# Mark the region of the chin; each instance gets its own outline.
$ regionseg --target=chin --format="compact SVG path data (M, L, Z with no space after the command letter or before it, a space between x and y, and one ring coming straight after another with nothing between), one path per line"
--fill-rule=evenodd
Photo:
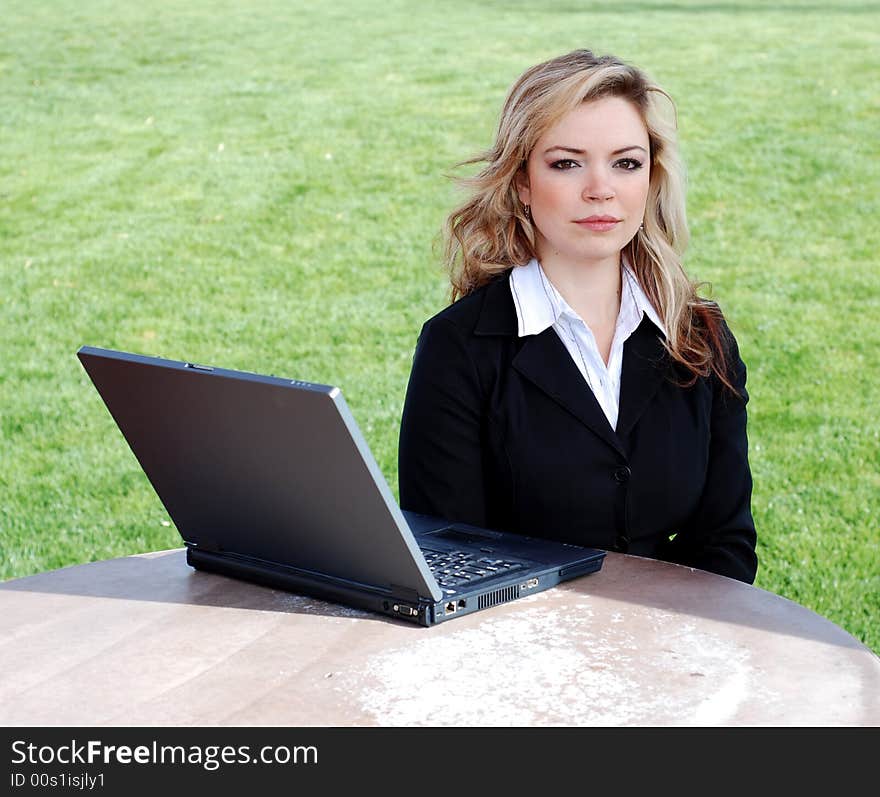
M590 247L589 249L583 250L578 254L579 259L587 261L592 261L605 260L616 256L619 257L625 243L618 246L616 243L605 247Z

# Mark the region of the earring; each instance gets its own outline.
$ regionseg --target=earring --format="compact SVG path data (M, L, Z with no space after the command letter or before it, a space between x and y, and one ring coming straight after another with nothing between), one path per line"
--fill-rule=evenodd
M531 220L531 214L530 205L525 204L527 205L524 205L524 213L527 220Z

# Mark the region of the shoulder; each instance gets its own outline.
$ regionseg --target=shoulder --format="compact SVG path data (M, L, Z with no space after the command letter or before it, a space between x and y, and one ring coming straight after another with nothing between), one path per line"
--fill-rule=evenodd
M494 335L507 335L516 333L516 316L509 284L509 271L505 271L484 285L446 307L425 322L421 333L431 330L454 332L463 337Z
M714 363L711 381L717 392L727 399L731 397L731 388L745 404L748 400L748 394L746 390L746 367L741 356L739 344L727 318L718 303L713 301L704 301L701 306L701 312L696 315L694 322L700 329L710 347Z
M479 319L487 291L492 283L489 283L448 305L426 321L425 326L442 326L451 325L465 331L472 331Z

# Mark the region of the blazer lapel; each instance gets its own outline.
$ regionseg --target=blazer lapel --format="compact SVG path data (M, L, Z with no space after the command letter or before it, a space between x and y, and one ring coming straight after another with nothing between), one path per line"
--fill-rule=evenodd
M626 454L623 447L592 392L553 328L549 328L536 336L525 338L521 349L513 359L513 367L621 454Z
M645 316L636 330L624 344L617 435L624 439L635 425L663 382L670 375L671 361L663 345L662 332Z
M553 329L549 328L537 336L525 338L519 352L514 356L512 366L617 451L627 455L622 442L638 420L669 373L670 360L663 346L662 333L645 315L637 329L624 344L619 413L616 433L611 427L595 397ZM504 272L489 285L474 333L478 335L499 335L516 338L517 333L516 315L508 280L508 272Z

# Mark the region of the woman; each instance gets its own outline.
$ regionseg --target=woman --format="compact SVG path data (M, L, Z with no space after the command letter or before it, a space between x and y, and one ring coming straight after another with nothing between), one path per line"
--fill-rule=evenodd
M447 220L447 252L453 303L424 324L416 349L402 417L399 454L400 500L402 508L475 525L681 563L752 583L757 570L756 536L750 508L751 478L747 455L745 367L717 304L701 299L681 266L687 239L683 171L677 152L674 122L663 117L672 99L635 67L581 49L527 70L508 92L494 146L479 159L488 164L470 183L473 195Z

